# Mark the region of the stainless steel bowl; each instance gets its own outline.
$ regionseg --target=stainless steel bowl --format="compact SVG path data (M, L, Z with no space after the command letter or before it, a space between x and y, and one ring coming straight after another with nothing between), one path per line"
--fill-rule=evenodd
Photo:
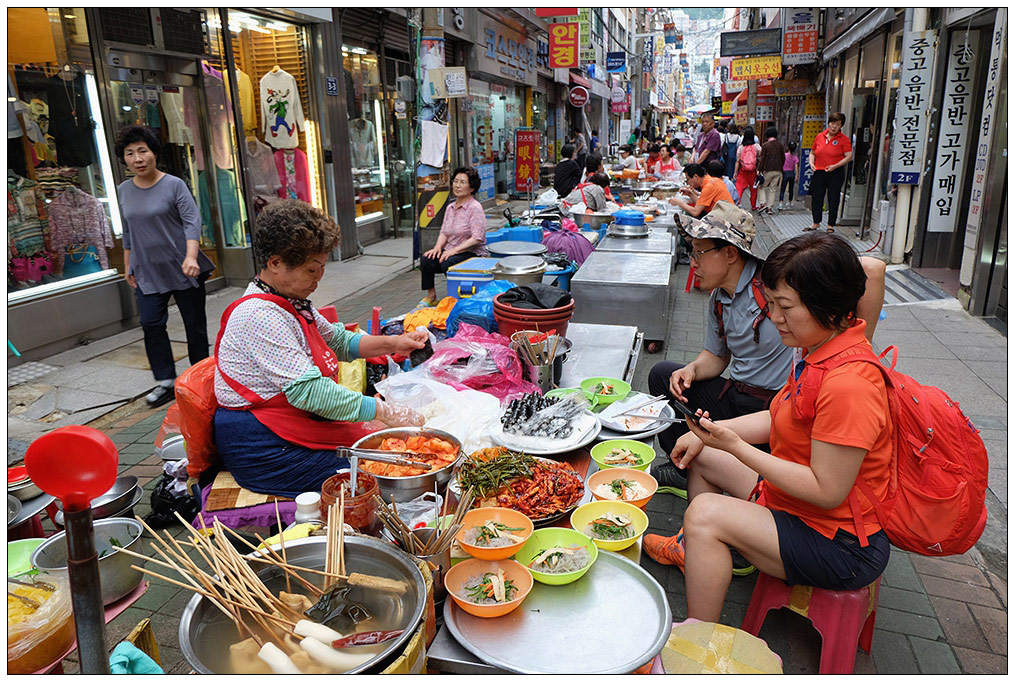
M129 501L121 503L122 508L108 515L103 515L102 519L115 518L128 518L133 519L134 515L133 508L143 498L144 490L139 484L131 492L131 497ZM58 510L53 517L53 521L56 526L62 529L64 526L64 514L62 510ZM93 510L93 520L100 519L95 514Z
M9 493L7 500L7 507L8 525L17 518L21 510L21 501Z
M377 594L361 600L376 616L384 617L395 629L404 628L403 634L376 656L348 673L377 672L396 655L400 653L422 620L425 608L426 592L423 576L411 557L395 546L370 537L346 536L344 544L347 573L355 572L401 580L407 583L408 591L400 596ZM229 674L229 644L241 640L232 622L201 595L195 594L184 608L178 631L180 647L187 661L195 671L202 674ZM325 537L312 537L285 543L288 563L312 569L323 569L326 546ZM259 563L252 566L271 591L285 590L281 572L275 568ZM321 577L315 574L304 574L309 581L320 584ZM273 549L282 549L277 544Z
M645 224L637 226L613 223L608 226L606 233L607 237L636 238L644 238L648 236L651 230L649 226Z
M117 478L110 490L90 502L93 519L104 519L116 514L125 508L135 495L135 491L139 485L139 479L135 476L122 476ZM56 500L56 507L62 511L62 501Z
M112 545L118 542L120 547L141 553L143 527L137 520L125 518L109 518L94 522L95 547L100 556L98 563L103 604L108 605L124 597L137 588L143 577L142 573L130 567L137 562L132 556L112 550ZM34 567L46 571L67 571L67 549L66 532L61 532L49 538L32 553L31 562Z
M385 501L407 502L427 492L433 492L436 484L439 491L444 491L456 466L465 458L460 440L447 432L435 429L414 427L384 429L366 436L355 442L352 448L379 449L383 440L387 438L405 438L417 435L440 438L451 442L461 452L454 462L444 467L418 476L394 477L371 474L378 482L380 493Z
M28 480L16 485L8 487L8 494L12 495L22 502L30 500L43 494L42 490L30 480Z
M609 224L613 222L614 218L613 214L607 213L593 213L589 214L585 213L573 212L571 214L574 221L581 230L586 230L584 227L589 224L589 230L598 231L605 224Z
M183 435L174 435L164 439L162 446L156 448L155 453L164 461L176 461L187 457L185 440Z

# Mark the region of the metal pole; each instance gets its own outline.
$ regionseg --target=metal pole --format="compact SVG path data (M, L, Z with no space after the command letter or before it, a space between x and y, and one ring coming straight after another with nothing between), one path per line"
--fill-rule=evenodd
M105 619L97 552L94 541L94 527L90 508L77 511L65 511L66 539L68 547L68 574L81 674L111 674L105 640Z

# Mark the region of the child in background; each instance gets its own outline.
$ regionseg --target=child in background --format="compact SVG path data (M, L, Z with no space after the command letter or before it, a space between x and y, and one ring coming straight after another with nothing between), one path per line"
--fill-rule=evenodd
M796 171L800 161L797 154L797 144L792 141L787 144L787 150L783 167L783 174L778 206L777 210L791 209L796 195ZM788 196L788 200L785 205L784 198L785 189L787 189Z

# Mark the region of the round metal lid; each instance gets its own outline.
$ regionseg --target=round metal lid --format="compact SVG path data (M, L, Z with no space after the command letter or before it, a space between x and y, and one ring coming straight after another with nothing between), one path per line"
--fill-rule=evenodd
M504 274L519 275L538 273L542 273L545 269L546 265L542 257L530 255L517 255L503 258L496 263L495 270Z
M547 252L547 247L541 243L522 241L501 241L487 245L490 254L497 256L534 255L543 254Z

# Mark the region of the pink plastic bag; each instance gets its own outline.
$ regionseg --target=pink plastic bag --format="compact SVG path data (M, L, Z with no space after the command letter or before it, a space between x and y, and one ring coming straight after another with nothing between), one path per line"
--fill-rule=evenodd
M490 394L502 400L537 391L537 386L523 379L521 363L511 346L509 338L496 333L489 333L477 326L462 322L455 336L434 345L434 355L421 366L425 376L460 390L468 388Z
M578 226L575 221L570 218L563 218L561 222L560 222L563 229L567 231L574 232L578 232L579 230Z

